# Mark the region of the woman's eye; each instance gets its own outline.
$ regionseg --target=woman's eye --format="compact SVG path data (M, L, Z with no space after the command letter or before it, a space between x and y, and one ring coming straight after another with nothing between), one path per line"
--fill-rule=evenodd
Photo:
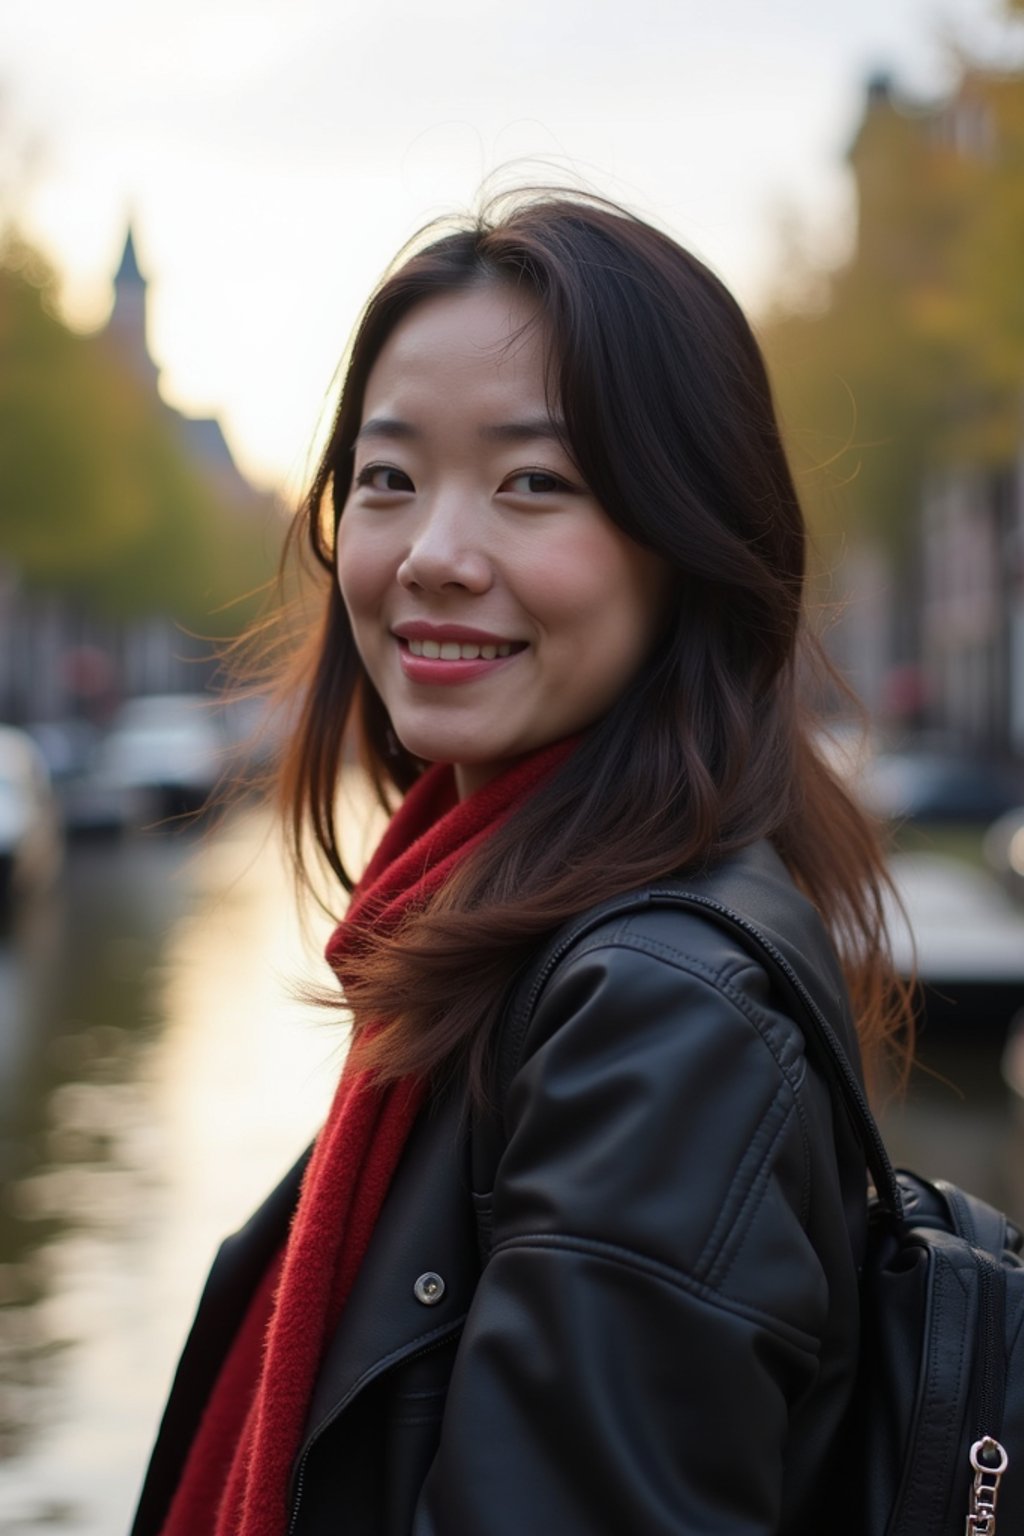
M510 477L504 482L502 489L513 491L520 494L548 494L561 491L565 492L571 489L567 482L552 473L537 470L521 471Z
M414 489L411 479L407 474L396 467L384 464L369 464L359 471L356 477L356 485L381 492L408 492Z

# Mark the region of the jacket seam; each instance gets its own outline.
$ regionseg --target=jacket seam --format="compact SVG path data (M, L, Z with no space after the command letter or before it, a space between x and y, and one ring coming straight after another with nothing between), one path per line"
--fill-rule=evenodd
M746 962L715 968L688 952L676 949L658 940L635 934L617 933L614 937L602 932L601 936L585 941L561 958L548 980L547 987L555 983L563 967L587 955L604 950L622 949L650 955L693 975L722 993L746 1016L775 1060L779 1069L795 1091L803 1076L804 1052L792 1063L785 1062L770 1037L772 1022L768 1014L745 994L731 985L733 977L751 968ZM530 1016L520 1034L512 1075L516 1074L524 1064L522 1049L534 1017ZM797 1037L803 1042L803 1031L790 1014L779 1014L790 1024Z
M706 1241L697 1269L702 1271L707 1261L706 1283L720 1286L725 1283L749 1231L749 1220L762 1202L772 1165L772 1155L792 1117L791 1108L781 1104L781 1087L759 1123L737 1170L739 1178L752 1162L758 1171L748 1184L734 1214L728 1202L724 1203L714 1228ZM779 1118L774 1125L773 1120L778 1112Z
M802 1074L803 1051L796 1062L787 1063L770 1037L772 1021L768 1014L741 991L731 985L731 976L722 968L716 969L690 953L678 950L658 940L639 935L629 935L627 939L605 946L626 948L651 955L695 976L726 996L750 1022L774 1059L780 1072L794 1089ZM793 1033L802 1041L803 1035L798 1024L787 1014L778 1015L792 1025Z
M726 1297L693 1275L621 1245L559 1233L522 1233L502 1240L493 1250L492 1259L504 1251L518 1249L550 1250L574 1253L624 1268L668 1285L717 1309L761 1325L808 1356L817 1358L820 1352L820 1341L816 1336L750 1304L731 1297Z
M805 1078L806 1058L802 1050L792 1062L786 1062L772 1037L772 1021L762 1008L730 984L731 977L751 969L748 956L731 958L726 967L711 967L692 954L639 934L624 932L625 922L612 937L606 930L583 941L560 960L548 981L549 987L565 964L591 953L620 949L643 954L671 966L709 987L725 1001L732 1004L752 1028L773 1059L780 1077L777 1087L739 1159L730 1188L743 1191L738 1203L727 1195L697 1260L697 1273L726 1278L748 1232L741 1225L741 1217L749 1217L763 1195L770 1170L769 1155L789 1121L792 1107L796 1103L802 1167L798 1206L801 1225L806 1227L810 1202L809 1178L811 1165L809 1130L796 1088ZM787 1088L790 1101L776 1130L771 1127ZM787 1020L798 1040L804 1041L799 1025L788 1015L779 1015ZM753 1162L756 1172L754 1178L744 1177Z
M618 948L643 950L650 948L652 952L663 952L663 958L691 959L719 983L726 986L737 976L749 971L763 971L756 960L746 954L736 955L718 967L712 967L687 950L678 948L630 929L630 924L643 914L631 910L612 931L606 924L585 936L559 959L545 984L544 992L553 985L563 967L596 952Z
M813 1202L814 1163L811 1153L812 1134L804 1098L801 1089L806 1078L807 1068L806 1041L804 1051L798 1063L794 1063L794 1072L791 1081L792 1091L792 1105L800 1125L804 1165L804 1172L801 1190L800 1216L801 1226L807 1227ZM765 970L754 957L750 956L743 965L739 964L729 980L735 984L739 976L749 973L755 976L765 976ZM752 1006L759 1006L751 1000Z
M794 1060L787 1063L771 1037L772 1021L761 1007L731 983L735 977L752 968L761 969L747 957L719 968L711 967L689 952L676 949L658 940L635 934L620 934L613 939L607 936L588 945L586 952L591 953L599 949L621 948L651 955L688 973L709 985L734 1004L752 1025L789 1086L799 1123L804 1172L801 1185L799 1210L802 1225L806 1226L811 1204L810 1178L813 1167L810 1130L804 1105L799 1091L806 1077L806 1054L803 1048ZM779 1016L787 1019L803 1047L804 1037L798 1022L786 1014ZM573 950L573 957L582 951Z

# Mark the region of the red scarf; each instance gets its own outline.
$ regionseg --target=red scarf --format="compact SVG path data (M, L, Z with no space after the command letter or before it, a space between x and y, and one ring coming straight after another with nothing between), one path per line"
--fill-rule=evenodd
M422 1081L407 1078L379 1087L367 1072L346 1067L309 1163L287 1243L258 1286L221 1369L197 1430L161 1536L284 1536L288 1522L288 1485L324 1348L338 1322L366 1250L393 1173L426 1089ZM523 759L459 804L452 767L436 764L414 785L389 824L343 919L327 944L327 958L344 983L347 956L372 933L389 933L440 888L458 866L562 761L576 743L570 739Z

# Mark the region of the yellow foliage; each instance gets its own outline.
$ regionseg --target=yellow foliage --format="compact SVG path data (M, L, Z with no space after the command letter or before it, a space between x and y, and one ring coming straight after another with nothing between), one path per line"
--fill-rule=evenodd
M28 585L74 593L99 612L122 618L157 612L217 633L234 633L248 617L248 606L224 607L264 581L276 563L277 519L270 499L253 497L251 505L223 507L210 482L195 470L181 439L178 419L133 374L102 337L75 336L56 319L48 302L48 274L31 252L15 246L0 257L0 564L12 567Z
M798 302L777 307L764 326L763 338L795 459L802 464L809 514L823 543L860 528L882 537L896 552L910 541L923 477L935 464L1005 464L1019 451L1024 369L1024 291L1019 260L1024 244L1024 75L968 70L949 102L926 110L908 108L881 85L875 88L851 155L860 200L857 250L847 266L831 275L824 304L802 311ZM786 292L799 291L789 274Z

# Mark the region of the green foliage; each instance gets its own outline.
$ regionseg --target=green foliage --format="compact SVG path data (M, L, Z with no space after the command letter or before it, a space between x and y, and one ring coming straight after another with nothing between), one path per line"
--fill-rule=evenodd
M955 95L940 110L912 111L881 90L874 93L851 155L859 196L858 248L847 266L832 275L823 304L779 303L764 325L763 339L813 527L827 546L844 526L879 538L897 555L911 540L922 479L931 469L953 464L1003 465L1018 452L1024 382L1024 288L1020 276L1020 254L1024 246L1024 75L967 71Z
M178 418L131 371L104 338L74 335L53 313L50 278L32 252L12 242L0 256L0 563L12 565L29 586L72 594L95 612L117 619L160 613L207 634L234 634L251 614L252 603L236 601L268 578L276 558L278 519L271 499L227 497L189 461Z

